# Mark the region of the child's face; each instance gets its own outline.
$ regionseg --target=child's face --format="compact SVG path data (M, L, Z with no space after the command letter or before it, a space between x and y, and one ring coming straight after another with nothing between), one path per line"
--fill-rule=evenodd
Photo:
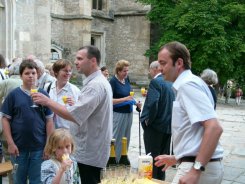
M29 87L34 86L37 79L37 73L36 69L25 68L22 74L21 73L21 78L23 82L23 84L25 87Z
M71 154L71 152L72 146L70 142L64 141L66 142L59 142L58 146L55 152L56 158L58 160L62 161L62 158L63 154Z

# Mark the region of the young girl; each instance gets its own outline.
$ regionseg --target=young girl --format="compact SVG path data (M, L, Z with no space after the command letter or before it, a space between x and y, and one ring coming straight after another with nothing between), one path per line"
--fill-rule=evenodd
M45 147L45 152L50 158L50 159L43 162L41 168L41 179L42 183L47 184L71 184L75 182L73 177L75 173L77 165L75 161L70 157L70 155L74 150L74 143L72 138L71 135L67 129L66 129L60 128L62 129L57 129L51 134Z

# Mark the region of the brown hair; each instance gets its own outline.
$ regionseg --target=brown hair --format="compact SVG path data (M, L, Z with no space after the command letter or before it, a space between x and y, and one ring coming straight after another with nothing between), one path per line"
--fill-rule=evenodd
M64 59L60 59L56 61L52 66L52 67L55 77L57 77L59 71L67 66L71 66L72 68L72 63L69 61Z
M115 68L115 72L114 70L115 74L118 74L119 71L122 71L124 67L128 67L130 65L129 61L125 60L119 60L116 64Z
M79 51L85 49L87 50L87 58L90 59L94 57L96 58L97 65L99 66L100 64L101 58L101 54L99 49L95 46L91 45L86 45L88 46L84 46L80 48L79 47Z
M6 66L6 62L4 57L2 57L4 56L0 54L0 68L5 68Z
M170 42L161 47L159 52L163 50L163 49L167 49L169 51L171 59L173 60L173 65L174 67L176 62L180 57L183 61L184 67L186 69L190 69L191 67L191 62L190 55L189 51L185 45L179 42L175 41L171 42Z
M74 142L72 137L69 131L69 130L62 128L58 128L60 129L55 129L49 137L44 149L45 153L49 156L55 156L55 152L60 143L71 143L71 152L75 151L74 150Z
M19 68L19 72L21 76L22 74L26 68L32 69L36 69L37 72L38 68L38 67L36 63L31 59L24 59L21 63Z

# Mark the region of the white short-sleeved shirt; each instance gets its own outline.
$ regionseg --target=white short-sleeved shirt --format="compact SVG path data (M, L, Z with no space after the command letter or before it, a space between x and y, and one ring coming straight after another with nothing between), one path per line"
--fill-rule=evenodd
M70 130L74 137L76 145L76 150L74 155L78 163L80 163L96 167L104 168L106 165L109 157L110 151L110 142L112 138L112 119L113 111L112 94L112 90L110 85L106 78L102 74L100 70L95 72L90 75L83 81L84 85L81 91L78 102L74 106L66 107L76 121L79 126L74 129L72 126Z
M52 82L49 93L50 99L51 99L61 104L65 105L62 99L63 96L68 96L73 98L75 102L76 103L80 94L80 89L74 85L68 82L67 83L57 94L56 82ZM71 125L75 124L74 123L62 118L59 116L55 114L54 113L54 118L55 128L64 128L69 129ZM44 86L46 87L43 89L47 89L50 84L48 82L48 84ZM66 104L67 106L69 105L67 104Z
M5 69L0 69L0 81L4 80L8 78L9 77L5 75Z
M211 92L206 84L203 80L196 76L192 74L191 70L185 70L176 80L173 85L174 90L176 93L176 99L173 104L172 123L172 130L174 153L177 160L185 156L196 156L200 148L201 143L203 135L204 129L200 122L211 119L218 118L214 109L214 103ZM213 158L223 158L223 149L219 142L212 157Z

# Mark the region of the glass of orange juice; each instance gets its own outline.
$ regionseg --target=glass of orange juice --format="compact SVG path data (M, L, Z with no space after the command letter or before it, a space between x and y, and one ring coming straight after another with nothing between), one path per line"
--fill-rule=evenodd
M9 70L7 69L5 69L4 72L5 75L9 75Z
M134 90L131 90L130 92L130 96L134 96Z
M141 94L144 95L146 91L145 87L141 87Z
M30 92L31 94L39 92L38 91L38 89L34 88L31 88ZM34 107L39 107L33 102L33 105L30 107L36 108Z
M63 96L62 99L64 104L67 104L67 96Z

